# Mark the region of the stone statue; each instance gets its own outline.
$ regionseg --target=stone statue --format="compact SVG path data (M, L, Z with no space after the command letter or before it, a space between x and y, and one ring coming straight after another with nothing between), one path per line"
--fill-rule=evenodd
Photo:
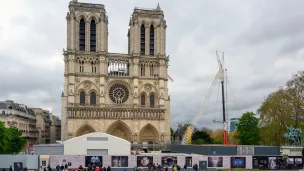
M288 145L295 146L302 146L302 132L300 128L294 128L291 126L289 127L287 127L287 133L284 134L284 137Z

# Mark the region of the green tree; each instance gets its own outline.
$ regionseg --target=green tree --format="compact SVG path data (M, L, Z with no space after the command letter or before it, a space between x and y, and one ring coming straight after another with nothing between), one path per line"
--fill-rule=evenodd
M192 144L210 144L214 141L213 140L207 132L203 131L196 131L192 136Z
M291 104L292 107L291 116L294 120L295 122L295 126L297 129L300 125L299 121L303 121L304 109L304 71L300 71L295 74L292 77L286 84L286 92L289 104Z
M0 154L5 154L6 149L8 142L7 144L7 139L5 138L6 136L6 129L3 122L0 121Z
M170 127L170 132L171 142L174 138L174 129L173 131L172 127Z
M19 153L23 149L26 144L26 140L22 137L21 138L22 132L16 128L7 128L6 130L7 140L9 143L9 145L7 149L6 148L6 153L9 154L15 154Z
M239 123L237 125L237 137L240 141L239 144L242 145L257 145L260 143L260 139L259 126L258 128L259 123L259 119L254 116L256 115L252 112L247 112L242 115L243 116L239 119Z
M261 139L261 143L264 145L279 145L277 146L283 145L285 141L283 136L286 131L286 125L289 125L293 123L291 116L292 107L290 103L289 102L288 94L285 89L280 89L270 94L264 101L258 110L258 114L260 115L260 124L261 128L260 131Z
M0 122L0 154L16 154L20 152L24 147L26 145L26 141L22 136L21 138L22 132L23 131L20 131L16 128L5 128L4 123L2 122Z

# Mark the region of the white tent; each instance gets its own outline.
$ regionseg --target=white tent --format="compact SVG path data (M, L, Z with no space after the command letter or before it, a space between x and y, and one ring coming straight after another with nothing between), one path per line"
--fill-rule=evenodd
M131 143L128 141L105 133L99 132L96 132L88 134L82 136L76 137L63 142L64 146L64 155L88 155L92 156L103 155L130 155L131 147Z

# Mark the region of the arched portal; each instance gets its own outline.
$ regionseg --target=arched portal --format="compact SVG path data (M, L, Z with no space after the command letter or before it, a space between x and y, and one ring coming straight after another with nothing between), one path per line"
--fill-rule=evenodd
M132 140L132 132L128 126L123 122L119 120L117 121L116 121L109 126L106 132L107 133L114 136L119 137L126 140L131 142Z
M159 136L158 132L154 126L150 124L145 125L140 131L139 136L139 141L142 142L158 142L159 138Z
M78 130L75 135L76 135L76 137L80 136L94 132L96 132L90 125L86 124L84 125L78 129Z

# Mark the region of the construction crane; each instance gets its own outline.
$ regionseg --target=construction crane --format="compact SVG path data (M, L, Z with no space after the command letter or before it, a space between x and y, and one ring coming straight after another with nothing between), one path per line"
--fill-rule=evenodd
M217 59L218 61L219 69L209 89L205 98L199 106L196 114L194 118L190 124L188 126L185 131L181 144L191 144L191 141L193 133L197 123L204 112L214 88L218 81L221 81L222 86L222 90L223 110L223 121L225 129L224 130L224 144L227 144L227 134L226 127L227 127L225 123L226 123L225 111L224 84L224 52L221 60L220 58L217 51L216 52Z

